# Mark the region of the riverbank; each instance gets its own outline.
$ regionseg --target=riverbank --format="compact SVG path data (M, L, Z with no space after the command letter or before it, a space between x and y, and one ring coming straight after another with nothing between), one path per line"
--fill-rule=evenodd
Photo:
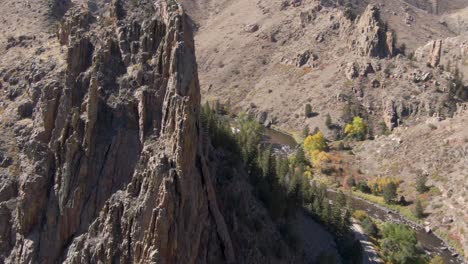
M446 263L457 263L461 264L465 263L463 256L456 248L452 247L450 242L433 232L426 233L423 225L419 222L413 221L409 219L398 211L386 206L368 200L362 197L354 195L354 193L346 192L346 194L349 199L350 207L357 210L364 210L367 212L373 217L382 221L389 221L408 225L416 231L418 236L418 240L426 251L432 255L437 254L443 257ZM329 194L336 194L339 192L334 189L328 189Z
M405 219L407 224L414 228L426 229L423 221L416 218L409 208L400 205L386 204L381 196L379 197L372 195L354 191L353 190L352 195L356 196L366 201L374 203L374 205L379 206L386 209L392 210L393 213L399 212ZM439 230L433 230L429 225L429 227L436 237L442 241L447 245L453 248L452 250L452 254L459 254L463 259L465 256L463 249L457 243L452 241L446 237L444 238Z

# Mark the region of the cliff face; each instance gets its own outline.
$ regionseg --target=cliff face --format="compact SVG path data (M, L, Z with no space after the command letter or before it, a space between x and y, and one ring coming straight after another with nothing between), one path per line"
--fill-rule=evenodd
M34 84L17 99L26 101L26 112L18 110L18 122L11 122L15 139L21 141L17 150L1 152L11 163L3 166L0 193L0 259L7 263L64 263L130 262L185 263L234 262L233 246L223 218L219 210L200 138L199 115L200 96L192 33L182 8L176 2L163 0L137 7L123 1L113 1L108 14L100 17L81 6L73 7L67 13L58 30L59 41L65 51L66 60L41 76L28 82Z

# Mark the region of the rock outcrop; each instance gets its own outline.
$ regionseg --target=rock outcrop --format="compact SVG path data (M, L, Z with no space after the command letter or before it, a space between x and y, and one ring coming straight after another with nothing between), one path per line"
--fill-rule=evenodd
M2 175L0 190L0 263L198 263L234 263L236 259L229 231L218 205L215 189L207 159L207 148L202 148L199 118L200 94L192 33L187 19L181 7L173 1L159 1L137 7L117 0L112 2L110 16L98 18L82 7L73 7L68 13L58 32L58 40L66 49L65 67L56 71L54 77L39 81L42 88L34 101L25 103L18 111L22 118L31 117L33 123L26 128L30 131L20 136L25 145L20 151L22 163L14 175Z
M361 56L379 57L380 58L396 56L395 39L392 32L388 30L386 26L382 21L380 17L380 12L379 8L373 5L369 5L364 12L357 20L356 28L352 33L353 37L350 39L349 48Z
M431 42L431 48L428 63L431 67L436 67L439 65L441 58L442 44L442 40L435 40Z
M71 0L48 0L49 10L51 14L57 18L61 18L65 13L71 5Z

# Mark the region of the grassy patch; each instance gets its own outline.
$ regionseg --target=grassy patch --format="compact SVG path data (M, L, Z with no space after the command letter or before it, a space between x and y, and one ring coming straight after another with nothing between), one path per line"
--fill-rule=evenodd
M349 88L353 86L354 84L355 83L351 80L347 80L343 83L344 87Z

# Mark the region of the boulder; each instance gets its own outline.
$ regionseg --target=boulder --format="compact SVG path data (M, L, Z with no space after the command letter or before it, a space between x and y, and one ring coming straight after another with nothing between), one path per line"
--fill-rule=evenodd
M259 30L259 25L257 24L250 24L245 27L245 32L252 33L253 33Z
M358 69L358 65L356 63L352 62L351 62L346 65L345 72L346 77L350 80L357 78L359 76Z
M22 102L21 102L17 108L17 113L20 118L21 119L28 118L32 116L33 110L33 105L31 101L27 100Z
M361 70L360 75L367 78L368 74L372 74L376 72L375 71L371 63L369 62L367 63L361 67Z
M374 79L373 81L372 79L371 86L373 88L379 88L381 85L380 81L376 79Z
M429 226L425 226L424 229L426 233L431 233L432 231L431 227Z

